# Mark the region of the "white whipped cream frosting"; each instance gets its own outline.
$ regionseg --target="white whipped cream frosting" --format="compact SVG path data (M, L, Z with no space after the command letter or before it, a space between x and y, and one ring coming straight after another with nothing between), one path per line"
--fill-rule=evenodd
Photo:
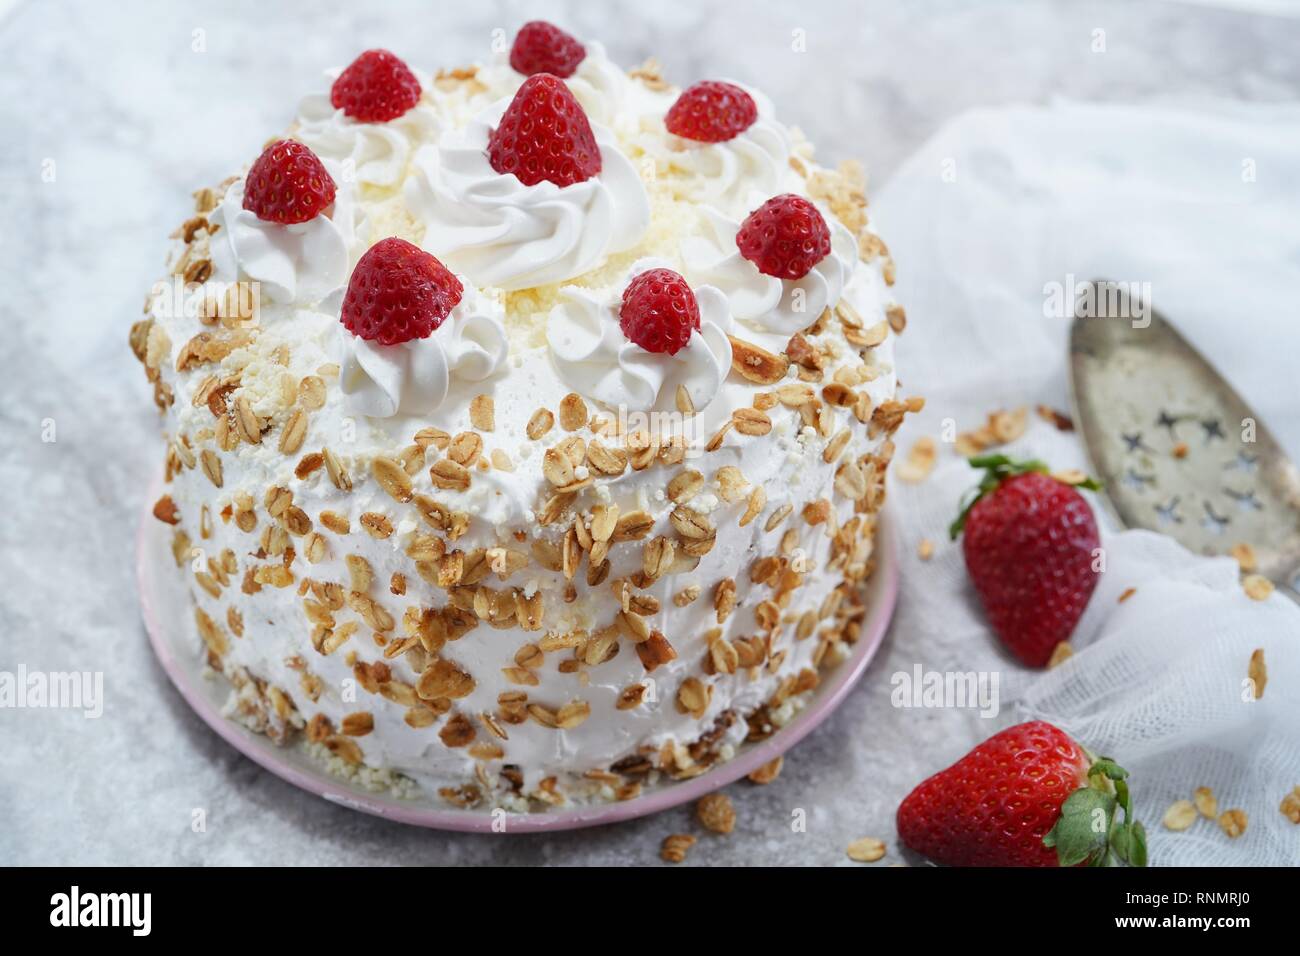
M603 162L601 172L587 181L563 187L545 181L526 187L513 174L502 175L492 168L486 154L489 138L511 101L502 99L468 122L464 129L447 133L437 146L424 146L417 152L404 195L409 209L426 226L422 247L477 284L510 291L564 281L597 267L607 255L636 246L649 227L650 209L646 191L632 163L621 153L611 132L598 124L592 124Z
M388 418L399 414L426 415L436 410L446 398L453 380L477 382L488 378L504 365L509 347L500 304L479 293L462 279L465 290L461 300L437 329L425 338L389 346L357 337L340 323L338 327L339 345L340 386L347 407L353 412L375 418Z
M757 90L729 80L746 91L754 98L758 113L758 119L746 130L729 140L716 143L696 142L665 132L662 115L643 123L647 128L637 144L660 165L668 168L670 185L677 197L716 208L733 217L742 218L768 198L782 191L788 175L791 151L790 138L784 126L775 120L772 102Z
M678 385L684 385L696 409L702 411L719 393L731 367L732 351L728 337L733 325L726 297L717 289L707 286L693 288L699 308L701 328L692 332L689 342L674 355L650 352L626 338L621 328L619 314L623 289L632 278L648 269L672 267L663 261L647 257L633 264L623 284L600 293L570 285L559 290L563 301L549 312L546 335L552 360L562 380L580 394L593 398L610 407L626 407L630 412L673 409Z
M210 219L221 226L211 240L211 254L216 274L223 281L251 280L260 284L260 295L271 303L312 306L347 283L359 240L365 233L365 215L356 198L354 186L339 181L339 165L325 159L324 166L337 185L333 206L304 223L283 224L261 220L251 211L243 209L245 182L241 179L231 184Z
M384 188L396 186L404 177L408 161L417 146L436 137L441 127L436 110L425 94L406 114L385 123L359 122L333 106L327 92L305 97L300 103L293 135L323 159L331 159L340 164L343 180ZM414 70L424 92L429 90L428 78ZM332 84L342 70L327 72L328 81Z
M742 256L735 242L740 223L706 206L701 210L702 234L683 239L680 244L685 276L692 285L705 284L716 287L726 296L732 315L739 321L763 331L789 336L811 325L824 310L837 304L857 262L857 244L852 233L833 214L820 209L831 233L831 251L803 279L787 280L763 274L755 264Z
M628 104L632 82L626 73L609 59L603 45L597 42L584 42L586 54L571 77L562 79L583 108L590 120L609 126L615 126L626 118L624 106ZM486 66L478 72L477 77L487 88L486 96L492 101L513 97L526 78L509 64L509 53L500 53Z

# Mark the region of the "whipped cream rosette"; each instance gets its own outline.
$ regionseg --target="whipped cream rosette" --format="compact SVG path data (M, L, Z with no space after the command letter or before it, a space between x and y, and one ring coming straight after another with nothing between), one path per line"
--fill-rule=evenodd
M299 104L294 136L323 158L338 163L342 175L336 182L354 181L359 184L390 189L404 180L408 162L419 145L434 140L442 127L435 107L425 98L398 118L384 122L358 121L332 105L330 93L307 95ZM426 77L417 72L422 88L427 90L429 85ZM333 82L342 71L334 70L326 74Z
M681 240L684 273L693 284L714 286L726 296L731 313L736 320L759 330L788 337L812 324L825 308L836 306L857 263L857 240L832 214L825 217L831 231L831 252L800 279L784 279L764 274L738 250L736 239L741 223L708 207L701 209L701 233Z
M313 306L346 283L351 266L364 243L367 215L357 199L354 185L342 181L339 164L323 159L323 165L338 186L333 206L305 222L286 224L261 219L255 212L244 208L245 181L232 182L210 219L220 227L209 242L215 277L223 282L248 281L259 283L261 296L268 302L287 305Z
M448 132L436 146L425 146L415 156L413 173L406 186L406 203L425 228L422 246L479 285L515 290L568 280L599 265L608 255L636 246L649 226L650 210L646 191L633 165L620 150L612 133L595 123L592 127L600 152L601 172L587 180L560 187L546 180L531 186L493 169L487 157L488 141L511 101L503 99L471 120L464 129Z
M677 386L684 386L697 410L704 410L717 396L731 366L732 350L728 337L733 325L726 298L718 290L707 286L694 289L700 315L700 328L692 332L688 343L674 354L650 352L626 338L618 320L622 285L599 293L570 285L561 289L562 302L551 310L547 320L546 337L552 359L561 378L580 394L589 396L612 408L624 407L632 412L673 409ZM653 268L666 268L668 263L648 257L638 261L628 270L627 281Z
M349 409L373 418L388 418L397 415L430 415L442 405L454 381L479 382L489 378L503 366L509 349L500 304L466 284L463 298L429 336L394 345L385 345L361 338L340 325L338 333L339 385Z
M757 119L743 131L726 140L715 142L701 142L664 132L662 119L658 116L642 118L642 133L636 139L637 145L651 158L676 196L692 202L711 206L732 217L743 217L759 202L783 189L790 174L790 138L786 128L774 118L775 109L765 95L742 84L733 84L748 92L757 107Z
M586 53L572 75L562 78L590 119L609 127L616 127L629 119L627 107L632 105L633 83L626 73L609 59L602 44L590 41L584 44ZM491 103L503 98L508 99L515 94L526 77L511 67L508 54L500 53L475 76L487 89L480 94L480 102Z

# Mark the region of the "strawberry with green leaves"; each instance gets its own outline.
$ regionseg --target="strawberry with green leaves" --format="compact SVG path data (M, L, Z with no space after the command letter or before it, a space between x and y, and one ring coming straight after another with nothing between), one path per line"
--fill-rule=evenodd
M954 866L1068 866L1147 865L1146 831L1134 817L1127 772L1108 757L1095 758L1060 729L1042 720L1010 727L982 743L956 763L924 781L904 799L897 813L897 831L903 844L937 863Z
M1049 475L1047 466L1039 461L1015 462L1001 454L971 458L972 467L985 469L985 476L964 502L962 512L950 529L953 540L964 533L963 552L967 568L991 626L1009 650L1028 666L1045 667L1058 644L1070 638L1101 575L1097 562L1100 545L1098 528L1091 508L1077 488L1099 489L1095 480Z

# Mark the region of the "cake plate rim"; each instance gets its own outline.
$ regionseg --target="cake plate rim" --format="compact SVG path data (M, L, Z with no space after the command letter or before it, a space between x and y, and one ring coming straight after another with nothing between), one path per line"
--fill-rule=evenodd
M244 756L286 782L335 804L406 825L459 832L504 833L552 832L618 823L661 812L697 799L739 780L787 752L826 720L856 686L882 644L896 609L899 587L896 526L887 507L880 514L874 552L876 567L864 586L867 609L860 635L847 658L827 671L806 705L785 725L764 740L742 745L731 759L692 779L656 783L640 796L621 802L594 803L528 813L482 809L458 809L435 803L437 797L421 790L420 798L403 798L386 791L375 792L331 773L298 745L281 746L223 715L221 703L230 686L224 677L206 678L197 636L176 595L169 598L161 591L162 575L176 572L166 534L170 527L153 516L151 503L163 492L158 480L146 498L136 537L136 574L143 621L154 655L183 700L218 736ZM170 600L172 618L163 625Z

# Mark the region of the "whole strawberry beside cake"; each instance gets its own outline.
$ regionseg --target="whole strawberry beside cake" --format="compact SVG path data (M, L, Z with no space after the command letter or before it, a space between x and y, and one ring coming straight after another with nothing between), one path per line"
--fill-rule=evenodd
M714 79L677 91L650 64L625 73L597 45L538 22L521 29L512 50L481 66L429 73L385 50L367 51L300 106L296 123L237 176L197 194L197 211L177 232L168 280L157 285L130 337L164 415L166 488L154 515L171 525L178 586L192 595L197 647L232 686L229 715L278 740L304 739L338 770L376 785L410 778L456 805L521 809L636 796L651 781L695 776L785 724L856 638L895 428L921 401L897 398L892 346L905 318L890 294L894 266L870 225L858 167L821 168L808 145L757 90Z

